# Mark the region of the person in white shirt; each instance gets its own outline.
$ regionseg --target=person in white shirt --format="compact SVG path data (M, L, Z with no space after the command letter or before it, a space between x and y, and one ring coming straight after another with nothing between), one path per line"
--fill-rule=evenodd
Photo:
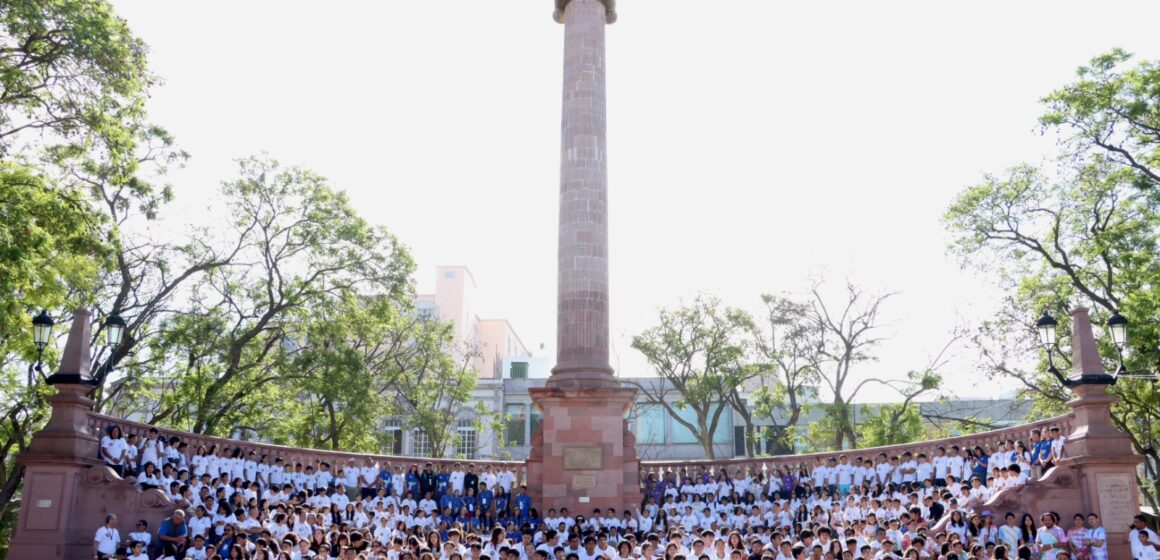
M121 540L120 534L117 528L118 519L116 515L110 514L106 516L104 525L98 528L94 537L94 546L96 558L100 560L112 559Z
M165 456L164 441L160 438L159 431L155 428L150 428L146 440L141 443L139 456L141 469L144 469L144 464L151 462L160 469Z
M152 541L152 534L148 528L148 522L142 518L135 524L135 530L129 533L128 538L130 542L134 541L144 543L146 550Z
M106 464L121 476L124 476L125 472L124 467L128 457L127 445L126 441L123 437L119 426L113 426L108 429L107 435L102 438L100 446L100 453Z
M145 544L139 541L134 541L131 545L132 549L131 553L127 558L127 560L150 560L148 555L145 551Z
M1158 558L1157 553L1160 552L1160 539L1157 534L1146 526L1146 516L1138 514L1133 517L1133 527L1129 534L1129 541L1131 548L1133 560L1150 560Z
M903 455L901 463L899 467L899 471L901 475L901 482L906 483L913 483L917 481L917 464L911 452L907 451Z
M192 538L192 546L186 550L185 557L188 560L208 560L208 551L205 545L205 537L201 535L198 535Z
M915 467L915 481L919 483L925 483L933 479L933 466L928 459L925 453L920 453Z
M946 477L949 472L949 459L946 455L946 450L941 446L937 448L935 456L932 462L934 469L934 485L937 487L945 487L946 483Z
M833 468L836 480L836 484L840 493L845 496L850 493L850 489L853 483L853 469L846 454L842 454L837 463Z

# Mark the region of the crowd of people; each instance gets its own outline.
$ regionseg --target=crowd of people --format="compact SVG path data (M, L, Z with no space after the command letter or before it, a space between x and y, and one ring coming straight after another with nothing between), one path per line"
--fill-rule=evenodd
M405 468L352 459L345 464L289 462L236 448L190 448L177 437L165 438L153 429L142 442L127 438L113 425L101 441L101 455L108 465L144 490L159 489L181 507L155 529L142 519L122 538L117 517L110 514L95 534L94 557L139 560L600 560L1000 560L1010 558L1045 560L1107 560L1107 534L1098 515L1088 512L1029 512L996 519L985 505L994 492L1033 481L1065 455L1066 441L1057 428L1032 434L1029 442L1002 441L989 448L938 448L930 458L924 453L862 457L856 451L812 465L788 463L770 470L692 469L642 475L642 502L630 510L540 511L512 472L469 463ZM1160 541L1139 516L1131 536L1134 559L1158 558Z

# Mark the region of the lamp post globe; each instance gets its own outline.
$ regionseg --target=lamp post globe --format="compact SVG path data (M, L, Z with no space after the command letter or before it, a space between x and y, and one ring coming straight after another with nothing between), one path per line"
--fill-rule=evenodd
M1056 330L1058 323L1054 317L1053 317L1045 310L1043 314L1035 324L1039 332L1040 343L1042 346L1050 348L1056 344Z
M107 317L104 325L106 329L107 344L111 347L116 347L120 345L126 325L126 323L118 314L114 313Z
M1127 338L1127 334L1128 320L1117 312L1112 315L1108 320L1106 324L1109 329L1113 342L1118 347L1122 347L1126 344Z
M48 344L51 338L51 332L55 324L55 322L46 310L42 309L40 313L32 319L33 331L33 340L39 351L42 351L44 347Z

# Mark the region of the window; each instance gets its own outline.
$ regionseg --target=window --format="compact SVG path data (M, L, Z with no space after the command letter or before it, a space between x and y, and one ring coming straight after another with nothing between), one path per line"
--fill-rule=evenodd
M477 459L477 435L475 427L471 420L460 420L457 427L458 435L457 455L465 459Z
M399 417L387 417L383 419L381 426L381 431L384 437L382 441L384 453L394 455L403 455L403 433Z
M527 379L528 375L529 363L525 361L513 361L511 364L511 379Z
M712 437L712 443L717 444L729 444L731 439L732 426L730 410L726 409L721 415L715 432ZM699 442L693 432L675 419L671 419L671 444L698 444ZM692 408L688 407L675 411L680 418L693 425L697 424L697 414ZM717 407L727 407L726 403L716 403ZM710 416L715 411L710 410Z
M665 444L665 429L666 413L661 405L637 404L636 411L637 420L635 436L638 443L643 444Z
M523 446L528 444L525 435L526 420L527 418L526 411L527 408L525 404L506 404L504 409L505 417L505 444L513 446Z
M416 431L413 433L412 444L412 455L419 457L428 457L432 453L430 436L426 433L421 431Z

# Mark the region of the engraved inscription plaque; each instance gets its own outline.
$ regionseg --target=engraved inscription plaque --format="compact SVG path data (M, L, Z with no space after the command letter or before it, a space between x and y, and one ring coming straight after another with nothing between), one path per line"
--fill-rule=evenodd
M601 470L603 467L603 448L599 446L575 446L573 447L565 447L563 455L564 470Z
M596 476L592 475L574 475L572 479L572 488L575 490L591 489L596 487L597 481Z
M1135 513L1132 498L1136 489L1130 474L1096 474L1096 483L1102 521L1105 527L1121 530L1132 523L1132 518Z

